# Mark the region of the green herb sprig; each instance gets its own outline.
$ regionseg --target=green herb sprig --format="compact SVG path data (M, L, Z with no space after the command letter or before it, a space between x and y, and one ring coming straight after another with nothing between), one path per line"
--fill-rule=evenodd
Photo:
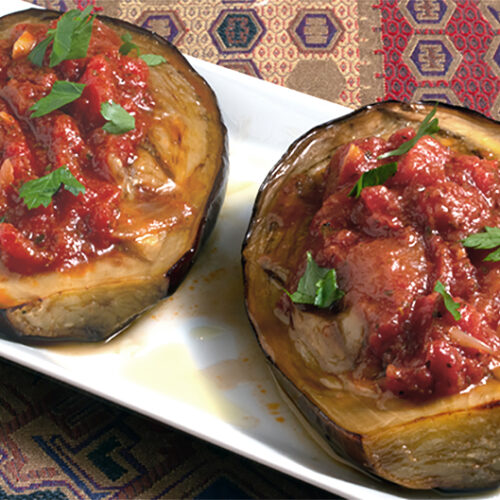
M31 51L28 58L32 63L40 67L42 66L45 54L51 42L53 42L52 49L49 60L49 66L53 67L65 60L76 59L86 57L91 36L95 15L90 16L93 6L87 6L84 11L73 9L68 11L58 20L56 28L47 31L48 36Z
M444 286L439 280L434 287L434 291L438 292L442 297L446 308L451 314L456 321L461 320L461 315L459 310L460 306L460 302L455 302Z
M390 157L403 155L416 145L417 142L425 135L432 135L439 131L438 118L433 118L437 110L437 102L432 110L428 113L420 125L415 136L411 139L403 143L396 149L382 154L377 157L377 159L385 159Z
M388 179L396 174L397 170L397 162L391 162L363 173L347 196L358 198L360 195L363 188L383 184Z
M479 249L492 249L500 246L500 228L486 226L484 232L470 235L462 241L463 245L467 247ZM489 254L482 260L495 262L500 261L500 248L498 248Z
M136 44L132 42L132 36L130 33L126 33L120 37L124 43L120 46L119 51L122 55L128 55L132 50L136 50L138 57L142 59L148 66L152 67L166 62L166 60L163 56L159 55L151 54L141 54L140 49Z
M121 39L123 42L119 49L120 54L125 55L126 55L130 52L135 49L139 53L140 53L140 49L139 48L136 44L132 42L132 36L130 33L126 33L121 36Z
M74 101L80 97L86 84L82 84L66 81L55 81L50 93L46 96L42 98L28 109L32 112L31 117L34 118L41 117Z
M139 56L147 65L151 67L160 65L161 64L166 62L166 60L163 56L154 54L144 54Z
M110 134L122 134L131 130L135 129L135 117L129 113L121 106L113 102L105 102L101 104L101 114L107 121L102 128Z
M397 149L379 155L376 159L381 160L395 156L399 156L405 154L413 148L420 138L426 135L431 135L439 131L438 119L433 117L437 110L437 102L432 110L426 116L420 125L414 137L400 145ZM397 162L391 162L363 173L360 178L349 193L349 197L359 197L363 188L365 187L383 184L386 180L395 175L397 171Z
M307 264L306 269L299 281L297 291L292 294L285 290L294 303L311 304L321 308L325 308L329 307L344 296L344 292L338 287L335 269L321 268L314 260L310 252L307 252Z
M48 207L51 202L53 197L58 190L62 186L71 193L76 196L81 193L85 193L85 188L74 176L66 166L63 166L40 178L31 180L22 185L19 192L20 196L29 209L37 208L41 205Z

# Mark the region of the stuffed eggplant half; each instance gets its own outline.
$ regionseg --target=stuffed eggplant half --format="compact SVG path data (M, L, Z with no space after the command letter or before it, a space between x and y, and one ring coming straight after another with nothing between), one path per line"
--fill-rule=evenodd
M224 197L227 177L226 134L214 93L176 48L160 37L122 21L92 15L90 6L83 13L76 9L63 14L41 10L27 10L0 18L0 284L1 332L23 342L62 340L93 341L105 339L123 329L132 319L175 290L190 267L200 247L214 225Z
M337 454L369 473L410 488L476 489L498 485L500 478L500 342L498 331L500 312L500 124L472 112L448 106L389 102L373 105L313 129L294 143L273 169L260 189L243 249L247 312L277 381L306 419Z

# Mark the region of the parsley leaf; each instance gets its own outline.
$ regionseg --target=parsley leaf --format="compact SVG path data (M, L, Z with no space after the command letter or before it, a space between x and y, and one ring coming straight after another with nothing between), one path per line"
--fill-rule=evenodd
M437 110L437 102L434 107L426 116L420 125L413 139L408 140L402 144L395 150L384 153L377 157L378 160L385 159L390 157L403 155L409 151L418 141L423 135L431 135L439 131L438 118L433 118ZM386 180L394 175L397 171L397 162L391 162L363 173L360 178L349 193L349 197L359 197L363 188L365 187L383 184Z
M500 228L485 226L485 232L481 233L472 234L462 241L463 245L467 247L479 249L492 249L500 246ZM484 258L484 261L491 261L495 262L500 261L500 248L490 253Z
M327 308L344 296L344 292L337 286L336 273L335 269L322 268L317 265L310 252L307 252L307 264L306 269L298 284L297 291L292 294L285 290L293 302L297 303L312 304L321 308Z
M60 108L69 103L74 101L80 97L86 84L81 84L65 81L55 81L50 93L46 96L42 98L28 109L33 112L31 118L43 116L55 110Z
M417 143L419 139L425 135L431 135L439 131L438 120L437 118L433 118L437 110L437 102L433 109L429 112L420 125L415 136L402 144L396 149L382 154L378 156L378 159L383 159L395 156L399 156L406 153Z
M42 66L45 54L52 41L53 45L49 61L49 66L53 67L65 60L82 58L86 56L91 36L93 23L95 16L90 16L93 7L89 5L83 12L77 9L70 10L61 16L57 23L56 28L48 30L47 37L34 48L29 55L28 58L32 63L38 66Z
M438 280L434 288L434 291L438 292L442 297L444 301L445 308L451 313L456 322L461 319L461 315L459 311L460 306L460 302L455 302L451 296L446 290L443 284Z
M122 134L135 128L135 117L129 113L121 106L113 102L105 102L101 104L101 115L108 121L102 128L110 134Z
M137 51L137 55L150 67L159 65L166 62L166 60L163 56L154 54L141 54L140 49L136 44L132 42L132 36L130 33L126 33L120 37L124 43L120 46L119 50L120 54L124 55L128 55L130 51L135 50Z
M22 185L20 189L19 194L29 209L38 208L41 204L45 207L49 206L55 193L56 193L63 184L64 188L76 196L80 193L85 193L85 188L73 175L65 165L40 178L31 180Z
M139 56L148 66L152 67L166 62L166 60L163 56L154 54L144 54Z
M121 39L124 43L120 46L119 50L120 54L125 55L127 55L130 51L135 49L139 52L139 47L135 44L132 41L132 36L130 33L126 33L121 36Z
M347 196L358 198L360 195L363 188L383 184L388 179L396 174L397 170L397 162L391 162L363 173Z
M92 32L92 28L95 16L89 17L93 6L89 6L82 12L77 9L70 10L59 19L54 35L54 41L49 63L50 67L53 67L65 60L77 59L86 57Z
M500 248L492 252L486 256L483 260L485 261L489 261L494 262L500 261Z
M28 58L31 62L37 66L41 67L42 66L46 51L49 45L53 40L53 34L50 33L55 30L48 30L49 36L36 45L32 50L28 56Z

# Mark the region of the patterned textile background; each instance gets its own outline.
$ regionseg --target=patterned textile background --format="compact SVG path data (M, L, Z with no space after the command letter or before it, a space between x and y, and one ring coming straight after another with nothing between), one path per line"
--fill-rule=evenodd
M68 499L161 498L333 498L329 494L160 424L113 406L6 362L0 363L0 499L64 500Z
M463 105L500 119L500 0L193 0L30 0L35 3L60 10L90 3L100 6L105 14L127 20L157 32L178 46L184 53L282 85L327 99L349 107L356 107L382 99L415 100L437 100Z
M167 38L187 54L354 108L378 100L389 98L407 100L430 99L464 105L500 119L500 0L494 0L173 0L93 0L105 14L121 18L153 30ZM23 498L149 498L153 497L186 498L332 498L328 494L154 422L115 407L5 362L0 363L0 498L12 498L23 493ZM89 0L31 0L36 4L62 10L86 5Z

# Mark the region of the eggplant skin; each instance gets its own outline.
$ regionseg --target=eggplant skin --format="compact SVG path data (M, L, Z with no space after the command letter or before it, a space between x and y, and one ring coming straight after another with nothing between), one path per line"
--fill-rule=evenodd
M145 149L156 161L155 168L190 196L186 201L193 209L194 216L189 219L189 223L173 225L149 246L122 250L116 255L100 257L94 262L68 270L25 277L0 270L0 330L5 337L22 343L37 344L72 341L83 342L102 341L125 329L130 323L161 300L175 291L185 277L215 225L225 196L228 176L227 133L214 92L177 49L161 36L126 22L104 16L98 16L99 20L116 30L119 34L130 33L142 52L162 55L168 62L150 68L150 90L156 103L154 129L148 131ZM20 22L48 23L62 14L56 11L37 9L29 9L0 17L0 37ZM185 124L178 163L168 139L169 116ZM137 171L130 173L131 185L137 182ZM162 155L174 155L165 159Z
M348 115L316 127L295 141L270 172L259 190L242 250L242 260L247 314L276 381L315 432L328 444L334 453L368 474L413 489L473 490L494 487L500 483L500 381L493 377L466 392L421 403L416 403L346 384L337 377L326 372L316 363L306 362L290 334L289 328L275 313L275 307L281 295L288 271L296 268L307 246L309 221L322 202L320 195L310 196L322 189L322 174L336 148L357 138L372 136L388 137L395 131L406 126L417 127L434 106L423 103L408 104L395 102L384 102L365 107ZM500 124L469 110L440 104L437 111L440 128L438 135L463 152L477 152L484 157L500 159ZM278 195L297 182L306 189L304 198L285 204ZM336 321L335 312L308 311L310 321Z
M2 311L1 320L1 329L15 339L22 332L21 340L30 340L42 342L50 339L41 333L48 331L61 332L64 324L72 325L65 331L65 339L77 341L96 341L104 339L122 330L136 317L152 304L164 297L168 290L168 280L162 277L153 283L149 280L128 283L118 282L105 287L91 288L84 290L61 292L42 299Z

